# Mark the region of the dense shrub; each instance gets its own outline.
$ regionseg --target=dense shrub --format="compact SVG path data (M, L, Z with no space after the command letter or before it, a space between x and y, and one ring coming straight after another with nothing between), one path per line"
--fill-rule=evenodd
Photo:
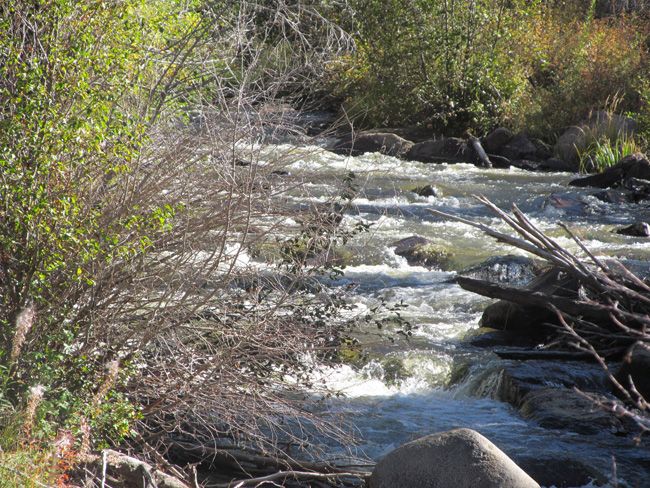
M597 4L586 1L574 1L559 3L535 2L487 2L472 0L418 0L382 2L367 0L355 0L351 5L357 42L356 50L330 66L330 82L342 100L345 110L366 125L383 126L419 124L429 126L436 132L460 133L468 129L481 132L500 124L532 132L548 138L563 127L578 122L592 110L604 108L615 97L620 100L619 109L623 111L639 110L638 79L648 77L648 24L644 12L595 18Z
M586 118L591 110L606 109L616 100L616 111L633 112L639 110L640 102L637 88L641 79L646 78L650 60L647 49L647 42L650 31L646 20L633 16L625 16L594 19L589 11L575 12L569 9L541 6L538 11L528 17L526 28L521 30L517 43L516 59L524 67L528 80L526 89L516 110L509 114L514 126L528 129L541 135L547 135L566 126L575 124Z
M484 129L501 115L504 102L515 94L522 79L517 66L510 62L512 31L518 15L506 2L497 3L471 0L453 0L449 2L434 0L418 0L381 2L370 0L359 0L352 3L358 36L357 51L332 67L333 82L345 98L346 111L362 118L368 125L382 125L420 123L429 125L436 130L461 131L467 128Z
M152 429L164 421L171 432L190 416L205 424L206 433L259 440L272 448L274 423L303 411L289 399L278 400L281 394L308 380L307 356L333 357L339 324L330 320L342 302L315 281L323 267L300 260L285 264L280 276L261 277L259 268L246 265L246 251L257 243L280 241L302 230L283 226L287 210L282 191L269 183L281 154L257 164L259 144L267 135L267 121L282 121L282 111L273 105L282 93L294 91L310 62L312 70L327 51L309 52L316 39L338 47L338 31L323 20L290 51L283 48L297 34L294 11L274 10L268 23L259 23L259 9L270 9L263 2L147 0L107 2L61 0L44 6L39 2L10 1L0 4L0 341L0 428L26 442L49 441L66 429L80 451L126 439L138 427ZM336 226L318 235L318 253L327 253L338 237ZM304 216L305 232L317 232L320 210ZM315 246L310 233L304 246Z

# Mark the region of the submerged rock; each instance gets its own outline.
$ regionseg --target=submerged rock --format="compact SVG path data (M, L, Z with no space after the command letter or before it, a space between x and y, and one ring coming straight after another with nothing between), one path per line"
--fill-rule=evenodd
M598 434L604 431L617 434L626 432L622 422L614 415L598 405L595 401L588 398L573 389L548 387L535 389L526 394L521 400L520 411L523 417L534 421L543 427L551 429L562 429L588 435ZM597 395L598 398L605 398L601 395Z
M490 398L508 403L518 410L523 417L533 421L545 428L566 430L584 434L596 434L605 430L617 434L626 432L626 426L613 412L600 408L598 404L575 390L584 391L600 399L614 400L608 392L608 378L599 365L579 362L563 362L543 360L497 362L493 367L478 373L466 386L469 393L476 396Z
M388 155L398 157L402 157L407 154L413 146L412 142L402 138L393 133L366 131L338 142L333 148L334 152L355 155L359 155L370 152L377 152Z
M583 487L587 485L594 486L601 486L606 484L607 480L605 476L594 468L577 459L569 458L560 458L540 459L536 457L525 457L523 458L517 458L517 464L536 481L543 486L553 486L557 488L566 488Z
M617 229L616 232L618 234L639 237L650 237L650 224L643 222L638 222L629 226Z
M413 188L411 191L422 197L427 197L431 196L436 197L440 197L441 193L439 189L434 186L429 184L422 186Z
M430 488L434 487L473 488L539 488L538 484L520 468L501 450L478 432L468 429L456 429L451 431L429 435L403 445L391 452L378 462L369 479L369 488Z

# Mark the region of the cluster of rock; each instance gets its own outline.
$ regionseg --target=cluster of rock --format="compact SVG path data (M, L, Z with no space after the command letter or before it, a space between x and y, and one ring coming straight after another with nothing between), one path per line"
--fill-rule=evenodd
M637 203L650 200L650 162L644 154L636 153L625 157L615 165L608 168L600 173L572 180L568 185L576 187L591 187L603 189L592 195L602 201L614 203ZM650 237L650 225L646 222L635 222L630 225L617 229L615 233L639 237Z
M417 141L408 140L392 132L374 131L365 131L345 138L337 143L332 150L344 154L358 155L370 152L376 152L404 159L428 163L453 163L462 162L485 166L489 165L501 168L513 166L533 170L573 171L574 167L552 157L552 149L540 140L528 138L525 134L514 134L506 128L498 128L481 141L473 138L439 137ZM489 163L482 157L481 150L486 152Z
M515 133L504 127L497 128L480 140L470 136L466 139L454 137L425 137L421 131L395 130L370 130L348 135L334 145L333 150L339 153L357 155L369 152L377 152L391 156L427 163L447 162L449 163L460 162L503 168L512 166L528 170L557 171L578 171L580 155L590 143L606 136L612 139L633 135L637 129L635 121L630 118L598 110L580 124L567 128L560 136L554 146L550 146L541 140L530 136L524 132Z

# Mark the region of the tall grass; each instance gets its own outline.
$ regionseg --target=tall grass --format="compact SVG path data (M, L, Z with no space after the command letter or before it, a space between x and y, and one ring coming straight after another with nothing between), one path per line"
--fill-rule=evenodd
M615 138L603 137L592 142L583 150L579 152L579 164L580 172L584 173L595 172L602 172L608 168L618 163L622 158L640 151L640 147L633 137L624 134L620 134Z

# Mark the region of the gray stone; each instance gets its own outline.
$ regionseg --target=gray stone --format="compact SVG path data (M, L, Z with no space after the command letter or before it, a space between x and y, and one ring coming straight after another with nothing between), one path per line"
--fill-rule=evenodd
M529 138L524 134L518 134L509 141L504 147L500 149L499 154L511 160L526 159L530 160L534 159L537 152L537 148Z
M577 126L572 126L565 130L558 139L554 148L554 151L558 158L566 162L571 165L577 170L579 161L579 151L585 148L586 134L585 128Z
M618 137L623 136L633 136L637 129L637 124L633 119L620 115L604 111L597 111L592 113L590 117L582 123L568 128L564 132L558 139L554 149L555 154L561 159L573 165L578 170L579 152L585 149L591 141L598 140L604 137L614 140Z
M431 196L436 197L440 197L441 193L438 188L430 184L419 187L416 187L410 190L420 196L427 197Z
M92 456L92 458L86 459L87 469L98 477L98 479L104 478L109 482L111 486L121 486L133 488L149 488L155 486L162 488L189 488L189 486L178 479L160 471L151 465L135 458L110 449L103 450L105 454L105 459L101 456Z
M559 429L572 431L580 434L593 435L606 431L616 434L627 432L620 420L609 411L601 407L594 401L572 389L548 387L532 390L523 397L520 408L520 412L523 417L536 422L543 427L551 429ZM606 399L601 395L596 395L598 399Z
M536 149L535 156L535 160L543 161L553 156L553 151L551 147L543 141L539 139L532 139L531 142L535 145Z
M551 157L541 162L541 168L547 171L570 172L575 171L575 166L563 160L558 158Z
M511 141L514 135L509 129L503 127L499 127L491 132L483 139L482 143L485 150L488 154L493 153L498 153L505 145Z
M468 152L466 143L463 139L450 137L452 138L447 138L433 139L414 144L410 150L406 155L406 159L429 163L440 162L460 162L466 160Z
M448 262L450 255L447 251L438 246L428 239L418 236L412 236L393 243L391 246L395 247L395 254L405 258L410 266L438 267L445 267Z
M541 266L536 262L530 258L524 256L508 255L503 256L494 256L479 264L465 269L458 273L462 276L466 276L496 283L506 283L515 286L524 286L531 282L541 272Z
M504 453L486 438L477 432L469 429L457 429L446 432L429 435L406 444L398 448L379 461L369 479L369 488L539 488L538 484L520 468Z
M501 168L506 169L510 167L511 163L509 159L503 156L498 155L494 154L488 154L488 156L493 165L494 168Z
M346 154L358 155L371 152L377 152L388 155L398 157L402 157L407 154L412 147L413 143L392 133L367 131L355 135L355 137L349 137L341 141L334 146L334 152Z

